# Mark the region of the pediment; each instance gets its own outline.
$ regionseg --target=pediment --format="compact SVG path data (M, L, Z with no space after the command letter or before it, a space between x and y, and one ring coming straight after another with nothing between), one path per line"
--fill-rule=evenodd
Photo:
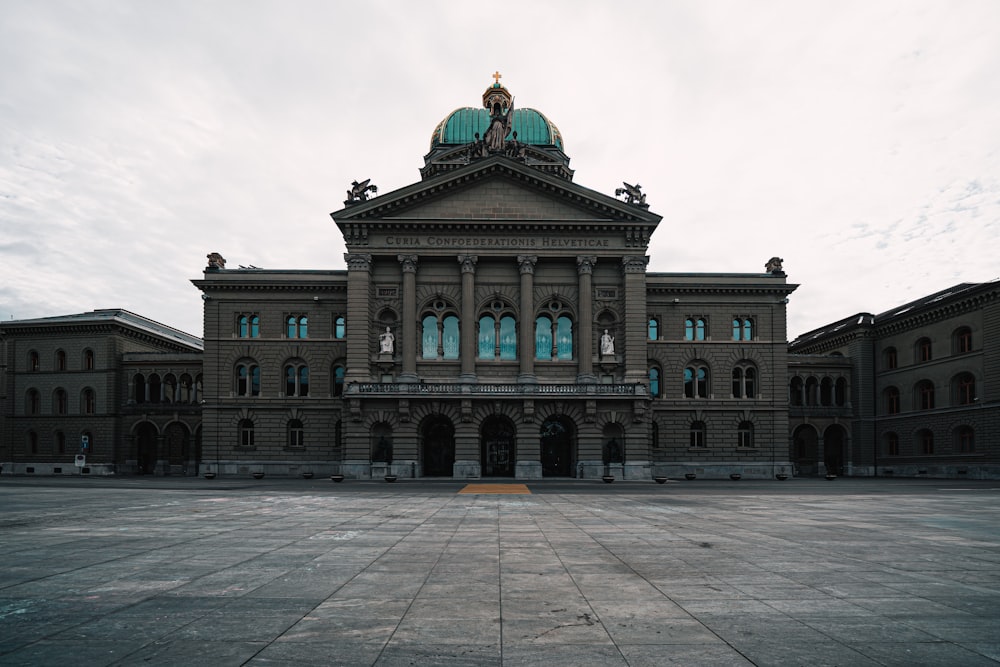
M501 157L484 160L366 201L353 204L331 215L337 223L433 221L515 221L522 222L569 221L656 224L661 218L644 207L636 206L530 168Z

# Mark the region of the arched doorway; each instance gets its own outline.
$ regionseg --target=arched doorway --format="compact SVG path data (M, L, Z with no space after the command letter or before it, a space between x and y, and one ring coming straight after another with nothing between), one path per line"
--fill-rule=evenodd
M422 446L421 451L424 476L437 477L453 477L455 458L455 451L454 428L450 420L442 416L435 416L427 419L421 428L422 440Z
M155 426L147 421L139 424L136 430L137 460L137 472L140 474L154 474L157 460L157 438L158 434Z
M810 425L800 425L793 433L792 457L797 474L804 476L814 475L818 474L818 435L814 427Z
M165 457L171 467L171 472L183 474L186 470L189 457L189 449L190 439L188 430L184 424L174 422L167 426L164 433Z
M481 448L482 476L489 477L514 477L516 456L515 428L513 424L508 418L499 416L491 416L484 421L480 430Z
M540 440L541 462L543 477L569 477L573 474L575 443L575 429L573 423L565 417L558 416L547 418L540 428Z
M827 474L843 475L847 458L846 451L846 446L847 440L844 428L841 425L835 424L828 427L824 432L824 461Z

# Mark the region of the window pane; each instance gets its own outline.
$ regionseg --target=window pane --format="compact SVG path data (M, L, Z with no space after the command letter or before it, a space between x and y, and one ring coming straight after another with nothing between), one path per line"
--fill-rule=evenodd
M245 315L239 317L239 329L238 336L242 338L247 337L248 333L248 319Z
M536 319L535 343L536 351L536 359L545 360L551 359L552 347L552 327L551 322L548 318L543 316Z
M255 315L250 318L250 337L254 338L259 337L259 328L260 320L259 316Z
M659 370L656 368L652 368L649 370L650 392L651 396L655 398L659 396Z
M692 368L686 368L684 371L684 389L685 397L690 398L694 398L694 384L693 386L694 374Z
M459 359L459 319L455 316L448 316L444 318L443 337L443 350L445 359Z
M514 318L510 316L501 317L500 324L500 358L503 360L512 360L516 359L517 349L516 323Z
M298 334L300 338L307 338L307 328L308 318L304 316L299 318L299 330Z
M745 371L744 381L745 397L748 398L755 398L755 370L752 368L747 368Z
M295 369L291 366L287 366L285 369L285 394L288 396L293 396L296 394L295 389Z
M567 317L559 317L557 323L557 358L561 360L569 360L573 358L573 344L572 321Z
M698 319L695 324L695 340L706 340L706 322L702 319Z
M260 394L260 370L258 366L253 366L250 371L251 387L251 396L257 396Z
M658 322L654 319L650 319L648 323L648 336L650 340L658 340Z
M345 318L342 316L336 318L335 325L335 330L334 332L335 338L341 339L345 337L346 333L346 323Z
M495 321L490 317L482 317L479 321L478 348L478 355L480 359L493 359L495 354Z
M743 323L743 340L752 340L753 336L753 323L751 319L746 319Z
M688 318L685 322L685 329L684 336L685 340L694 340L694 321Z
M422 357L425 359L437 359L437 354L438 338L437 321L434 316L426 316L423 320L422 349Z
M733 340L741 340L742 323L739 319L734 319L732 323L733 327Z
M309 371L308 367L304 366L299 368L299 396L309 396Z
M287 332L286 334L288 338L292 338L296 337L296 321L294 317L289 317L287 320Z

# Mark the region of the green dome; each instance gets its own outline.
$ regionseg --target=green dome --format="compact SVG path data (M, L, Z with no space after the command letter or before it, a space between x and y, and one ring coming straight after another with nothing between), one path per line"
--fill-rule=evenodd
M490 123L490 112L484 108L465 107L457 109L444 118L435 129L432 135L430 146L432 151L440 145L462 145L475 141L477 132L483 138ZM554 146L563 151L562 137L557 127L540 112L529 108L514 108L513 113L512 129L517 135L517 140L524 144L544 146Z

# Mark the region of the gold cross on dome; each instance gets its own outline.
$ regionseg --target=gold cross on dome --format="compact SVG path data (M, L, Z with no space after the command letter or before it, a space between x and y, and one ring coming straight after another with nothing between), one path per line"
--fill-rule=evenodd
M495 84L499 84L499 80L503 76L497 71L492 75L495 80Z

